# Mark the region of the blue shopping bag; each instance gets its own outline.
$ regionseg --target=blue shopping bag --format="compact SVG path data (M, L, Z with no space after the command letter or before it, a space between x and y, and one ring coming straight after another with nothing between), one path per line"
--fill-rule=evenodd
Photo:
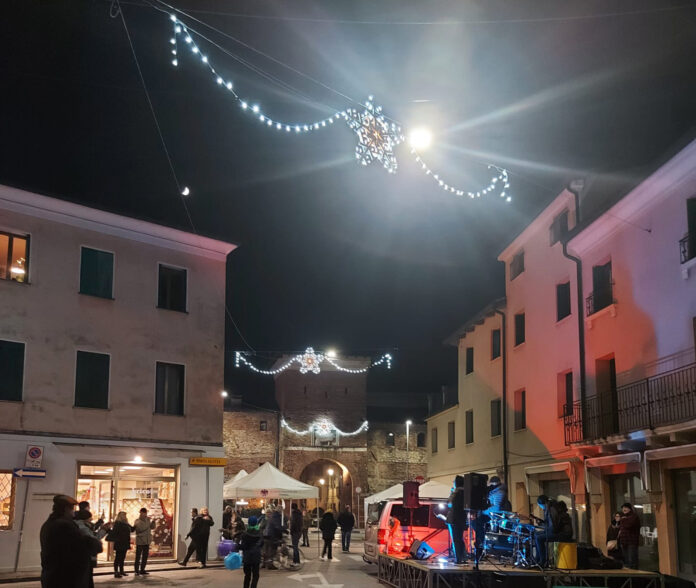
M242 565L242 555L238 552L231 552L225 557L224 562L225 567L230 570L240 569Z

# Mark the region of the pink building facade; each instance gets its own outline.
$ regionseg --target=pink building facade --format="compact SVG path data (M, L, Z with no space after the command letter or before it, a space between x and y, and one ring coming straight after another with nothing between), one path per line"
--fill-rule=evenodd
M505 248L498 259L506 264L506 297L492 313L490 307L454 333L450 342L459 346L460 367L458 396L429 416L429 476L450 482L454 474L470 471L495 472L506 477L514 511L534 512L536 498L542 493L566 501L572 512L576 537L604 548L611 516L625 501L635 504L641 519L640 567L692 579L696 576L696 377L696 275L696 145L694 141L630 191L624 191L614 205L589 219L583 216L584 206L604 197L592 184L566 189ZM488 406L499 397L504 413L500 437L480 434L494 418ZM502 330L502 361L497 365L489 352L493 330ZM443 446L443 438L451 421L457 433L453 447Z

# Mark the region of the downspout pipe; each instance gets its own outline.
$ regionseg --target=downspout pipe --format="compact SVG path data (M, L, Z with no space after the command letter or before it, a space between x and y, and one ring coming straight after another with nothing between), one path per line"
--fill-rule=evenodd
M586 405L586 357L583 296L582 263L581 259L568 253L567 246L568 240L567 237L562 240L562 250L564 257L574 262L576 267L577 301L578 352L579 352L580 397L581 413L583 420L582 428L584 434L584 417ZM586 519L586 528L587 538L591 543L591 520L592 516L589 491L585 487ZM566 188L574 197L576 221L576 226L578 226L580 219L580 199L579 192L570 185Z
M504 480L505 485L509 490L509 475L508 452L508 426L507 422L508 418L507 395L507 341L506 314L499 309L495 309L495 313L501 316L501 334L502 342L501 346L502 354L502 456Z

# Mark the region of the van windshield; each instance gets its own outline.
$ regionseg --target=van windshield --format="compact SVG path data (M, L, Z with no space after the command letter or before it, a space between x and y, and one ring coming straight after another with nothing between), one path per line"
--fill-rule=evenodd
M402 527L411 525L411 520L414 527L446 528L445 522L435 516L440 512L439 504L420 505L420 507L413 509L404 508L402 504L396 503L392 505L390 516L397 519ZM447 514L443 510L442 514Z

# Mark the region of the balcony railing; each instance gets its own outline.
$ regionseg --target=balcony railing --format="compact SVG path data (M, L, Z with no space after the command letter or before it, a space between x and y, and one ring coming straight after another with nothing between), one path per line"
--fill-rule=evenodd
M680 255L680 263L685 263L690 260L696 257L696 234L690 233L683 238L679 241Z
M614 393L601 394L586 399L583 406L580 401L574 403L572 410L568 410L564 417L565 439L567 444L604 438L611 435L622 434L688 421L696 418L696 363L684 367L619 387Z
M610 283L602 287L594 290L586 299L586 316L589 316L614 303L613 292L613 283Z

